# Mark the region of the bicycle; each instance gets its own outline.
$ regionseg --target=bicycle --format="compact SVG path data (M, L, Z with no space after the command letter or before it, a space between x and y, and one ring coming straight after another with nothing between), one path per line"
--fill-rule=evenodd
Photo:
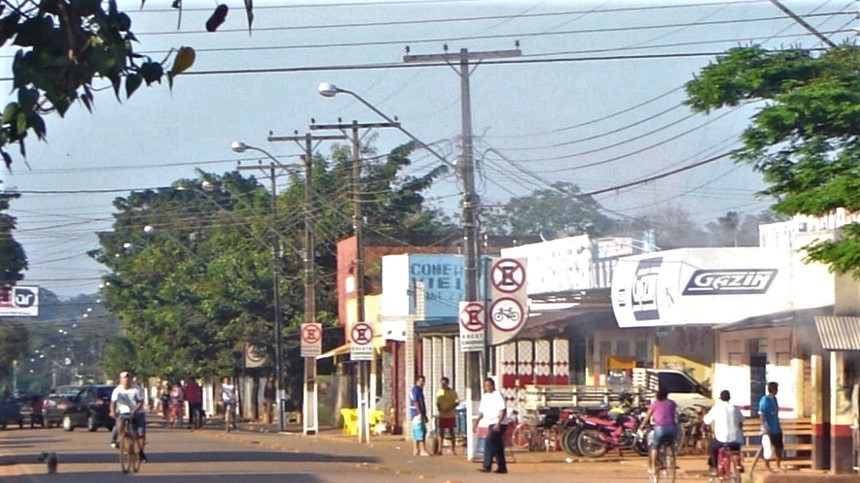
M741 483L741 477L740 468L737 461L737 456L728 445L722 445L718 451L717 458L717 474L713 476L708 480L712 483L718 481L721 483Z
M660 441L657 451L656 464L656 471L652 472L649 467L649 478L652 483L674 483L676 476L676 458L674 438L665 438Z
M131 416L127 415L119 415L116 420L116 424L119 425L118 432L120 451L120 460L122 472L127 474L131 470L136 473L140 471L141 461L139 453L139 444L137 434Z

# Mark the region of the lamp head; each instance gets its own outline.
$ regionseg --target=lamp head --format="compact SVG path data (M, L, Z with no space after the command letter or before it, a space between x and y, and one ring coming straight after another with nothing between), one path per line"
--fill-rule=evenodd
M322 96L327 97L333 97L337 95L341 91L338 87L333 84L326 82L321 82L318 87L318 91Z
M155 227L154 227L150 225L145 225L147 226L144 226L143 230L146 235L151 235L156 231Z
M244 142L238 141L233 141L231 144L231 150L237 153L242 153L246 151L248 147Z

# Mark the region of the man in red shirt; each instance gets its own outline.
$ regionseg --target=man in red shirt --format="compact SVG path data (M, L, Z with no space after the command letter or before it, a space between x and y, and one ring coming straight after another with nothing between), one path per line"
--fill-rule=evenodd
M189 405L189 420L191 427L197 428L201 428L203 424L203 397L202 388L197 382L195 377L191 376L184 389L184 396Z

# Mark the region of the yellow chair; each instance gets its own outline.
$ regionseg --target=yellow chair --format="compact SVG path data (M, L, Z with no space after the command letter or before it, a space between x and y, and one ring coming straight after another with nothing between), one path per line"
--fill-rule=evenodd
M358 435L358 416L356 408L343 408L339 411L343 420L343 433L351 435Z
M385 414L384 410L380 409L375 409L370 412L368 417L371 430L379 423L385 422Z

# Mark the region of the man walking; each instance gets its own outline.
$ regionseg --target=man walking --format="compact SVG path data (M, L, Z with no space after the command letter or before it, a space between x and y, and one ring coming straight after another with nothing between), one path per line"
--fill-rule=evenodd
M491 472L492 462L495 457L497 464L496 473L503 474L507 473L504 451L504 435L507 428L506 417L506 406L504 398L500 392L496 390L495 383L492 378L486 378L484 382L484 392L481 398L476 419L473 425L473 431L477 432L478 428L487 428L488 433L486 437L483 465L479 472Z
M409 412L412 423L414 445L413 456L430 456L426 449L426 424L428 420L427 416L426 405L423 389L425 382L425 378L422 374L416 377L415 384L410 390L409 405Z
M451 439L451 455L456 454L456 439L455 435L456 417L456 408L459 403L459 398L455 391L449 387L450 382L447 377L442 377L440 381L440 388L436 396L436 404L438 412L438 424L437 429L439 433L440 443L440 451L445 438L445 433L447 429Z
M729 390L722 390L719 399L704 417L703 422L707 424L713 424L713 432L714 438L710 444L708 465L712 476L717 476L717 459L718 451L724 446L730 449L739 471L743 471L740 455L740 450L743 439L743 417L738 407L730 403L730 394Z
M189 407L189 421L192 428L201 428L203 424L203 397L202 388L197 382L195 376L190 376L187 384L184 390L185 399L188 403Z
M767 394L760 399L758 408L762 424L762 434L763 448L762 455L767 469L771 472L776 472L781 471L781 460L783 449L783 436L778 415L779 407L776 396L778 392L778 383L770 381L767 385ZM764 449L764 442L765 436L769 439L772 450L772 455L767 455ZM776 470L772 469L770 463L771 458L776 460Z

